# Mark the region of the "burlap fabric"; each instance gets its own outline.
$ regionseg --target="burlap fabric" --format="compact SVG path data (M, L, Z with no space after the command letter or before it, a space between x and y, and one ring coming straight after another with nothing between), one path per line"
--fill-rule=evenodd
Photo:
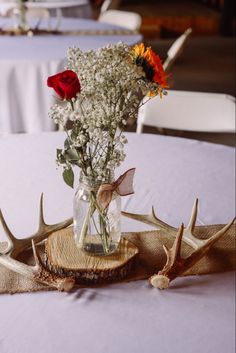
M170 248L173 243L174 239L161 231L149 231L147 232L140 232L124 233L123 236L127 239L132 242L138 247L140 252L136 267L130 275L125 281L129 281L148 278L159 270L163 268L166 260L166 256L163 250L163 244ZM222 272L235 270L235 250L236 228L234 224L212 248L207 255L203 258L193 267L185 275L207 274L217 272ZM49 290L50 288L28 279L23 276L13 272L0 265L0 293L15 293L45 290ZM224 226L221 225L214 225L210 226L200 226L195 229L195 234L198 238L207 239ZM29 251L22 254L19 260L32 265L32 252ZM182 248L182 253L185 257L193 251L191 247L183 243ZM73 236L71 227L61 231L68 236ZM44 245L40 245L40 253L44 254ZM0 247L4 247L4 243L0 243Z

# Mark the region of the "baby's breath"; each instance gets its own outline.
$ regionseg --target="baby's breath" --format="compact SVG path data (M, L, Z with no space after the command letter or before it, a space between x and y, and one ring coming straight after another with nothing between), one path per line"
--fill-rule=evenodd
M142 68L136 65L132 59L130 53L130 47L120 42L115 45L108 45L98 50L91 50L87 52L82 52L79 48L73 47L68 50L68 62L67 69L76 72L80 81L81 91L77 95L73 102L63 102L63 104L55 104L51 109L49 115L53 120L67 131L67 140L66 138L64 149L58 150L57 162L67 170L75 166L79 166L85 175L90 176L102 181L106 180L121 163L126 158L123 149L127 141L122 131L128 119L136 117L141 99L150 91L157 91L158 87L155 83L148 81Z

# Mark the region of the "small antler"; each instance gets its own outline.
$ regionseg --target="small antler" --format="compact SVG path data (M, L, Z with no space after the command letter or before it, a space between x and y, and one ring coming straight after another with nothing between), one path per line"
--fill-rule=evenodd
M170 250L163 246L167 256L167 261L163 269L149 279L150 283L155 287L161 289L165 289L169 287L169 283L177 277L182 275L200 260L209 250L213 245L217 241L224 235L234 222L235 218L225 226L222 229L206 240L197 239L190 233L191 236L194 240L194 244L198 244L197 248L190 256L186 258L182 258L181 253L181 245L184 232L184 225L182 224L179 229L175 240L173 245ZM194 213L189 224L187 228L188 230L193 229L195 222L193 221L196 216L196 213Z
M60 291L70 291L74 285L75 281L74 277L62 277L58 275L55 275L49 272L43 263L35 247L34 241L32 239L32 246L35 263L35 266L30 266L23 263L14 259L8 254L0 255L0 263L9 269L22 275L23 275L32 280L36 280L36 281L51 287L54 287Z
M26 238L20 239L16 238L10 230L0 209L0 221L2 224L8 240L5 249L0 251L0 263L6 267L29 278L52 287L54 287L61 291L69 291L73 286L75 281L74 278L68 277L67 278L52 274L45 266L38 255L35 244L39 243L48 237L52 232L60 230L67 227L72 223L73 219L71 218L59 223L51 225L46 224L44 219L43 204L43 195L41 193L39 211L39 223L37 232ZM35 261L35 266L30 266L21 262L16 260L16 258L21 252L30 248L32 247Z
M8 244L4 252L5 253L10 253L11 257L15 258L23 251L31 247L31 241L34 240L35 244L39 243L48 237L52 232L60 230L69 226L74 220L71 218L59 223L51 225L46 224L44 220L43 203L43 194L41 194L40 199L38 228L37 232L30 236L22 239L16 238L10 230L6 223L6 222L4 217L0 209L0 220L2 224L8 239Z
M208 252L213 245L230 227L234 223L235 219L230 222L219 231L208 239L200 239L195 237L193 233L195 228L198 228L196 224L198 209L198 199L196 199L193 206L188 226L185 229L183 223L180 227L179 230L157 218L153 208L148 215L136 214L122 212L123 215L129 218L137 220L150 225L154 226L163 231L169 236L175 237L174 244L170 250L163 246L167 256L167 262L163 269L150 278L150 283L155 287L162 289L167 288L172 280L181 275L188 270ZM186 259L181 258L181 247L182 241L189 245L193 250L192 254Z

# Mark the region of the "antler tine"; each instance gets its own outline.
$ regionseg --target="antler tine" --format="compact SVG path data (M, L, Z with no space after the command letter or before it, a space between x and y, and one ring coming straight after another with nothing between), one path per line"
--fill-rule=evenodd
M0 221L2 224L8 238L8 245L5 250L1 252L2 254L11 253L12 258L16 258L18 254L27 249L31 247L32 243L32 238L35 243L39 243L48 237L52 232L60 230L65 228L71 225L73 221L72 217L64 221L54 224L50 225L46 224L44 220L43 203L43 192L40 197L39 218L39 223L38 230L33 234L25 238L17 239L12 233L7 225L5 220L1 211L0 212Z
M171 272L171 271L176 262L177 264L181 262L181 246L184 229L184 224L182 223L178 230L178 232L174 242L171 248L169 250L164 244L163 247L167 257L166 263L162 270L157 273L159 274L156 274L150 277L149 281L152 286L156 288L163 289L169 288L169 284L172 279Z
M184 229L184 224L182 223L178 230L178 232L172 247L170 250L171 254L172 252L174 256L174 261L178 260L181 256L181 246L182 240Z
M68 227L72 223L73 219L71 218L59 223L51 225L47 225L44 220L43 207L43 195L42 193L40 198L39 219L39 224L38 231L34 234L26 238L19 239L14 236L7 225L2 213L0 209L0 220L6 233L8 240L8 245L5 250L0 252L0 263L11 270L21 274L31 279L47 285L51 287L54 287L61 291L69 291L74 286L75 280L73 277L62 277L52 273L48 270L42 261L34 244L44 240L47 236L53 232ZM34 260L35 258L35 266L31 266L16 260L17 255L30 247L32 245Z
M184 229L184 224L182 223L178 230L178 232L175 239L173 244L171 248L169 250L164 244L163 247L167 256L167 261L165 266L163 269L163 270L170 266L171 263L177 260L181 257L181 246Z
M185 261L186 268L187 267L188 267L184 272L203 257L209 250L227 231L233 224L234 223L236 218L234 218L220 230L208 239L206 240L201 240L199 239L200 242L202 242L202 246L200 247L188 257Z
M54 231L59 230L68 226L73 222L73 218L70 218L62 222L56 224L50 225L46 223L44 218L43 201L43 193L41 193L40 197L39 216L39 222L38 231L31 237L29 237L29 240L31 240L31 238L37 239L38 236L41 240L38 240L40 241L44 239L41 239L42 235L42 234L48 235Z
M198 249L202 244L206 240L202 240L197 238L193 235L193 232L195 228L197 218L198 210L198 198L197 198L194 203L193 205L191 214L188 226L185 228L183 236L183 240L194 249Z
M149 219L150 217L152 222L153 220L153 224L157 226L161 229L166 230L173 233L173 232L176 233L177 229L178 228L173 227L160 219L156 216L155 211L153 206L152 205L151 214L151 218L149 213Z
M43 202L44 196L42 192L40 196L39 215L39 223L38 230L33 236L34 238L38 236L38 234L46 233L58 230L62 228L64 228L68 226L73 222L73 218L72 217L62 222L60 222L56 224L50 225L45 222L44 215Z
M194 202L191 214L189 223L187 227L186 226L186 230L189 230L190 232L194 232L192 231L194 230L197 218L198 208L198 198L196 198L195 202Z
M20 239L16 239L17 245L17 246L12 249L12 254L11 252L12 257L17 257L17 255L21 253L24 250L26 250L31 247L32 242L32 238L36 244L46 239L49 235L55 231L57 231L65 228L69 226L73 222L73 218L70 218L66 220L52 225L47 225L47 224L43 227L38 229L38 231L32 235L26 238Z
M162 221L158 218L157 217L154 210L154 208L153 206L149 214L138 214L130 213L122 211L122 215L128 218L134 219L142 222L149 225L157 227L163 230L167 231L172 234L175 234L177 230L177 229L166 223Z
M35 266L38 267L40 266L40 262L38 253L35 246L34 240L32 239L31 243L32 245L32 249L35 262Z
M3 228L8 239L8 245L6 249L3 253L7 253L12 249L14 245L17 241L17 240L13 234L8 227L2 212L0 209L0 220L2 224Z
M70 291L73 287L75 283L75 278L73 277L62 277L48 271L48 270L42 261L39 254L37 249L35 246L34 240L32 240L32 246L33 254L35 262L35 269L39 270L35 274L35 279L40 282L54 287L60 291Z
M40 197L39 212L39 229L40 229L44 228L46 224L44 219L43 204L43 193L41 193Z
M151 212L152 216L156 219L157 218L155 212L154 206L151 207Z
M164 245L163 244L163 248L167 257L167 262L169 259L169 249Z
M126 217L128 218L137 220L142 222L146 223L148 222L144 221L147 219L148 215L144 215L131 213L123 211L122 210L121 214ZM141 217L145 219L145 220L142 219L141 218Z

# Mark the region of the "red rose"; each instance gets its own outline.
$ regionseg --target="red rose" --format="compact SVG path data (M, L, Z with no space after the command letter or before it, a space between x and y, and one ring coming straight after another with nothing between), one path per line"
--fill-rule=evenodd
M63 99L70 100L73 98L75 98L77 93L80 92L80 83L77 75L74 71L70 70L65 71L57 74L53 76L48 77L47 82L48 87L49 87L53 88L58 95Z

